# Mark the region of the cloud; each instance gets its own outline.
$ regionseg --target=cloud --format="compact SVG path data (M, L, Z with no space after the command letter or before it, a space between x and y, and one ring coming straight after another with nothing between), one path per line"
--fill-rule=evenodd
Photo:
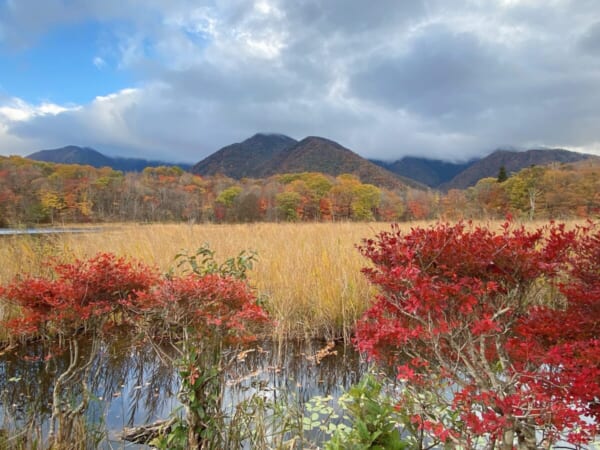
M101 69L106 66L106 61L101 57L97 56L95 57L94 57L92 61L95 67L99 69Z
M482 45L475 34L458 33L444 26L434 25L422 29L417 36L408 42L409 47L398 55L382 54L373 58L364 70L358 72L352 79L352 91L359 96L381 104L386 107L407 109L426 117L432 117L472 110L481 108L485 101L481 96L488 96L485 89L491 84L498 84L506 72L491 50Z
M580 47L585 51L591 54L596 56L600 56L600 21L591 25L581 37L579 43Z
M44 102L37 105L31 105L18 98L0 98L0 120L6 124L10 123L27 122L37 117L42 117L55 116L68 111L76 111L80 107L67 106L63 106L51 103Z
M311 134L329 137L365 156L394 160L408 154L462 160L487 153L501 146L549 146L598 151L600 88L600 16L593 1L542 0L437 0L402 2L383 0L367 4L361 0L274 0L170 1L148 0L141 9L135 0L103 1L19 0L0 6L0 41L14 49L35 45L50 29L92 20L105 28L93 64L102 69L107 62L132 75L131 88L97 97L91 102L41 115L39 107L0 99L0 146L5 142L42 142L44 147L72 144L88 145L105 152L195 162L222 147L261 131L282 132L298 139Z
M35 105L29 104L21 99L12 97L0 96L0 149L3 154L27 154L38 149L40 145L43 145L45 134L39 139L34 136L20 136L14 132L22 124L27 124L38 119L46 119L60 115L68 111L77 111L80 107L71 105L65 106L45 102Z

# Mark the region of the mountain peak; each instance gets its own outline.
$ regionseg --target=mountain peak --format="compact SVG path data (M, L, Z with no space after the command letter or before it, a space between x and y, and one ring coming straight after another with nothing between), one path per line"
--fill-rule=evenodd
M399 177L363 158L351 150L334 141L318 136L308 136L283 153L273 160L269 169L269 173L304 172L320 172L335 176L345 173L355 174L363 182L394 189L404 189L408 185L416 187L422 187L419 183Z
M210 175L221 174L239 179L244 177L253 178L262 178L280 173L293 172L320 172L335 176L345 173L355 174L364 182L392 188L404 188L408 185L423 187L412 180L401 179L384 169L375 165L334 141L318 136L307 136L299 142L285 135L273 133L258 133L244 141L224 147L195 165L191 171L201 175Z
M192 172L201 175L209 175L222 174L236 179L247 177L259 178L267 175L267 167L274 158L297 143L296 140L282 134L272 133L258 133L244 141L226 146L199 162L192 168Z
M280 133L268 132L258 132L250 138L248 139L258 138L256 137L271 138L276 138L288 140L292 140L296 141L294 139L286 135Z
M318 136L308 136L306 137L299 142L302 143L321 143L329 145L332 145L338 148L342 148L343 149L348 150L340 144L330 139Z

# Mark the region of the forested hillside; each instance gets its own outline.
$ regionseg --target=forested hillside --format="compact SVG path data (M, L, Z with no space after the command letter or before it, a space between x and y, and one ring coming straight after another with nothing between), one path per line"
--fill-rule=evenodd
M442 184L438 187L445 190L456 189L465 189L475 185L480 179L488 177L496 177L503 166L508 174L533 166L540 166L555 163L572 163L585 160L594 160L599 159L593 155L569 151L562 149L532 149L523 152L503 150L498 150L487 156L479 160L471 162L466 168L449 181Z
M125 173L105 167L100 169L89 166L45 163L14 156L8 158L0 156L0 225L5 226L44 223L122 221L198 221L320 220L400 220L404 214L404 203L409 193L398 193L361 182L353 175L329 176L318 173L305 173L273 176L265 179L245 179L241 181L222 176L202 177L184 171L177 167L146 168L142 173Z
M586 160L597 160L598 156L559 149L532 149L524 151L498 150L482 158L476 158L463 163L456 163L419 157L405 157L394 162L389 162L373 160L373 162L400 176L409 177L428 186L446 191L453 189L466 189L476 184L480 179L488 177L496 177L503 166L508 174L517 172L528 167L546 165L553 163L571 163Z
M344 174L353 174L365 182L395 190L401 190L407 187L424 188L426 187L412 179L396 175L337 143L326 138L311 136L305 138L298 142L284 135L259 133L244 141L224 147L196 164L191 171L199 175L225 175L236 179L245 178L265 178L276 174L287 173L319 172L333 176Z
M448 182L478 160L475 159L464 163L456 163L445 161L426 158L408 156L393 162L388 162L377 160L372 160L373 163L385 168L398 176L407 177L417 181L425 185L436 188L442 184Z
M446 193L408 188L393 190L363 182L354 175L343 174L336 177L316 172L273 175L269 178L236 180L222 176L198 176L173 167L146 168L142 173L125 173L105 167L100 169L89 166L46 163L14 156L0 158L0 227L29 224L125 221L202 221L228 222L273 221L385 220L391 221L420 219L501 218L509 214L521 218L573 218L598 217L600 213L600 163L593 161L569 164L554 164L524 169L501 182L494 178L485 178L466 190L453 189Z
M465 190L451 189L441 200L441 213L448 218L467 217L501 217L509 213L525 218L547 218L554 219L600 217L600 162L594 159L569 164L555 163L544 166L534 166L523 169L502 182L492 177L484 178L478 181L476 185Z
M255 178L270 175L270 163L278 155L298 142L286 135L259 133L241 142L229 145L222 148L196 164L190 169L193 173L203 176L217 175L219 174L238 179L246 177Z

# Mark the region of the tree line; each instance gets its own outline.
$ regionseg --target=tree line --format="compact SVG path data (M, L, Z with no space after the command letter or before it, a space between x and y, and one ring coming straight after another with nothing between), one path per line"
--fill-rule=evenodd
M497 178L490 177L481 179L476 185L465 190L451 190L441 199L440 206L441 214L450 219L479 217L488 218L501 218L509 214L524 219L552 219L591 218L600 216L600 164L595 161L587 161L569 164L555 163L543 166L531 166L509 176L501 166Z
M112 169L70 164L59 164L35 161L16 156L0 157L0 226L53 223L127 221L178 221L213 222L381 220L386 221L475 218L501 218L509 214L525 218L551 218L590 217L600 213L600 168L597 164L536 166L525 169L508 177L484 178L468 190L451 190L447 193L409 188L392 190L361 182L356 176L349 174L334 176L312 172L274 175L268 178L235 180L224 176L200 177L173 166L146 168L142 173L126 173Z

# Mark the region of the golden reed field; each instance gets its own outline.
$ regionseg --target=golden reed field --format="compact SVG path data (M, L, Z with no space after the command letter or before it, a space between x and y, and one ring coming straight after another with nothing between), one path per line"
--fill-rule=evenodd
M218 262L237 255L243 250L255 250L259 258L249 276L251 284L264 299L275 321L274 338L349 338L354 323L368 305L374 293L359 270L367 264L356 248L363 238L371 237L383 230L389 230L391 225L384 223L311 223L291 224L257 223L227 225L207 224L115 224L102 226L99 232L75 234L70 233L42 236L8 236L0 238L0 283L5 284L20 274L45 275L48 271L48 260L52 257L64 262L92 256L99 252L111 252L117 255L140 260L165 272L174 266L174 256L182 251L192 252L205 243L215 250ZM430 224L423 222L414 222L401 225L407 229ZM487 222L483 225L497 229L501 222ZM526 226L533 227L544 223L534 223ZM7 311L0 311L4 317Z

